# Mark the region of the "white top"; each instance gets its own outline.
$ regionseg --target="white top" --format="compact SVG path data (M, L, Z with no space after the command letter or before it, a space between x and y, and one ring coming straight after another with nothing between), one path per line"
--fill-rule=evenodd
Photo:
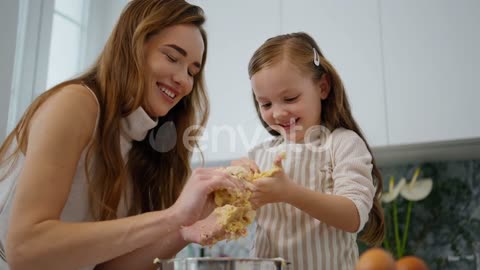
M286 152L286 158L283 162L284 171L295 183L315 191L327 194L341 195L352 200L357 208L360 219L359 232L368 220L368 215L373 203L375 192L372 176L372 158L364 142L355 132L342 128L335 129L332 133L323 126L316 129L306 137L305 143L299 144L285 142L282 138L277 138L257 146L249 152L249 158L255 160L261 171L271 168L275 158L280 152ZM353 269L358 259L358 249L356 241L357 233L350 233L335 228L315 219L291 205L284 203L267 204L257 210L256 231L252 252L254 257L267 258L281 257L292 263L291 269L313 270L348 269Z
M73 179L70 193L61 215L60 220L68 222L79 222L92 221L92 217L89 212L87 179L85 173L85 156L87 151L87 147L82 153ZM132 140L140 141L144 139L148 131L157 125L157 121L151 119L143 109L140 107L129 115L121 120L121 124L122 130L120 136L120 145L122 157L126 162L128 153L131 147ZM17 161L13 164L12 171L2 180L0 180L0 241L5 248L6 237L8 229L8 223L16 188L17 180L23 166L25 156L20 152ZM118 217L125 217L128 209L126 201L122 200L118 212ZM0 178L4 175L10 166L6 165L0 168ZM0 269L5 270L10 270L4 261L0 259ZM17 145L15 140L10 149L10 154ZM91 270L96 266L90 266L81 270ZM97 101L98 111L100 112L98 101L92 91L90 91ZM99 117L97 114L97 121L95 129L93 133L94 135L98 124Z

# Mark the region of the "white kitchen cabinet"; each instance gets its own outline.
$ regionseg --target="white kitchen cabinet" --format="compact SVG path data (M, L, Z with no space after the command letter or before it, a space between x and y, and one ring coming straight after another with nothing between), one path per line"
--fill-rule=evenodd
M282 4L282 32L285 33L301 31L306 32L314 38L325 56L336 68L345 85L354 116L365 134L371 146L383 146L387 144L387 129L385 111L386 113L382 68L381 41L378 2L374 0L357 1L353 0L304 0L300 2L284 0Z
M480 85L478 80L480 72L480 1L476 0L453 1L449 0L405 0L399 1L381 0L381 18L386 89L387 112L389 132L389 144L396 145L444 141L472 138L480 138L480 126L478 118L480 114Z
M279 34L280 30L280 2L276 0L251 0L233 1L199 0L189 2L201 6L204 10L207 18L206 27L208 38L208 59L206 65L206 82L211 103L211 111L208 124L200 143L207 162L233 159L245 156L250 148L271 136L265 130L257 117L253 103L250 82L248 75L248 63L255 50L269 37Z
M380 161L396 156L396 160L422 160L470 157L467 152L471 145L479 149L480 127L475 119L480 113L478 84L474 83L474 74L480 74L480 15L480 0L451 1L447 0L396 1L378 0L355 1L351 0L312 0L292 1L286 0L246 1L191 0L206 11L209 42L209 57L206 68L206 76L211 104L210 120L201 143L208 162L232 159L244 155L249 147L268 137L257 117L251 99L251 91L247 71L248 62L255 49L268 38L283 33L303 31L312 35L326 56L336 68L344 82L351 105L353 114L374 150L381 154Z

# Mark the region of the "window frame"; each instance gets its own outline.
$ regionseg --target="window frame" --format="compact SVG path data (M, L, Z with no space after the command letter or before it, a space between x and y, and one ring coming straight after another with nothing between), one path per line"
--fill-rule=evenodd
M35 98L46 90L47 82L53 23L53 17L55 13L55 0L19 0L19 6L17 30L16 44L14 65L12 79L12 86L8 111L7 128L7 134L11 132L33 100ZM91 26L89 18L91 7L91 0L84 0L82 15L80 43L81 42L77 66L79 72L83 70L88 63L87 52L88 54L87 41L96 34L90 33L96 28Z
M39 0L35 1L23 0L19 0L19 6L17 34L13 76L12 83L12 90L10 98L7 126L7 134L14 128L26 109L33 99L35 89L45 87L46 77L46 68L48 61L48 49L50 44L51 28L54 0Z

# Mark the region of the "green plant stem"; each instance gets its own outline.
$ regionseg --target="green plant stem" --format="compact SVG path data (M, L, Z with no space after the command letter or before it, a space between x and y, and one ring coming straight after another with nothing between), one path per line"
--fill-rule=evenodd
M391 252L392 252L391 245L390 247L389 237L388 239L389 234L388 232L389 228L388 228L387 224L390 224L390 216L391 212L390 209L386 206L384 207L385 211L385 227L386 225L385 232L383 242L383 247L387 250Z
M391 251L390 243L389 242L387 238L387 234L386 233L383 241L383 245L387 251L388 250Z
M401 258L403 252L401 249L400 237L398 225L398 214L397 203L395 199L393 202L393 213L394 225L395 241L396 247L397 259Z
M408 204L406 220L405 226L403 234L402 247L402 253L405 251L406 247L406 243L408 238L409 226L410 222L413 203L412 201L409 201Z

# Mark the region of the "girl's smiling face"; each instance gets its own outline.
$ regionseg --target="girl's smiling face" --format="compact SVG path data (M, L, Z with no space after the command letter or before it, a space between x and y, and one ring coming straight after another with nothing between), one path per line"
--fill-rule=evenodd
M145 46L147 69L149 73L150 86L146 95L146 103L144 106L145 111L152 117L160 117L165 115L185 96L191 93L193 88L195 75L200 71L202 64L202 58L204 51L204 44L200 30L195 25L189 24L181 24L168 27L148 39Z
M303 142L306 132L310 128L321 124L321 101L327 98L329 91L329 84L325 75L318 81L313 80L309 73L302 72L292 64L285 60L276 63L272 66L261 69L251 77L251 82L255 97L259 107L262 119L274 130L281 134L287 140L293 142Z

